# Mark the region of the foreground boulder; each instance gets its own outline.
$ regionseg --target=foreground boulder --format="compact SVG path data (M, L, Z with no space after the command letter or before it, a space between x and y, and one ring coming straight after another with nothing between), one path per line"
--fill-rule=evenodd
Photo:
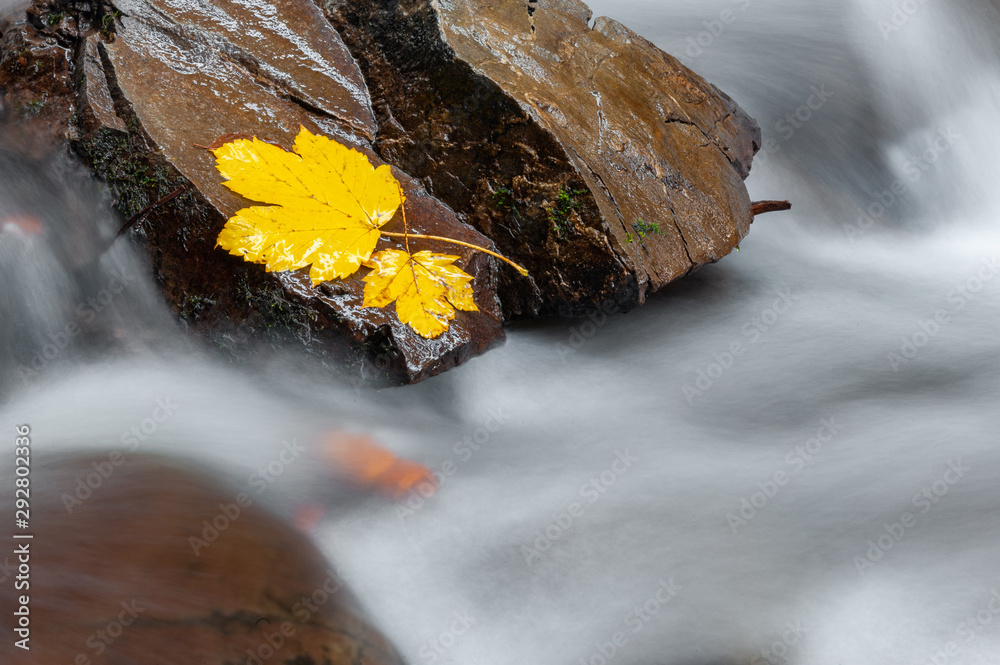
M743 182L760 142L760 129L732 100L646 40L615 21L599 17L590 29L590 10L578 0L327 0L324 9L362 66L380 126L375 148L383 158L424 181L432 192L532 272L530 282L501 272L501 299L507 316L558 312L578 313L606 300L626 308L642 302L645 294L729 253L747 232L753 215Z
M19 649L11 632L0 644L0 661L35 665L121 663L157 663L173 665L233 665L237 663L294 663L298 665L400 665L402 661L385 638L364 620L343 581L307 538L233 491L218 490L218 481L156 458L129 458L125 463L105 456L45 461L35 458L32 468L31 540L13 541L29 548L29 582L30 652ZM10 619L18 609L19 594L5 591L0 597L0 611ZM3 487L13 497L12 473ZM13 515L12 498L1 503Z

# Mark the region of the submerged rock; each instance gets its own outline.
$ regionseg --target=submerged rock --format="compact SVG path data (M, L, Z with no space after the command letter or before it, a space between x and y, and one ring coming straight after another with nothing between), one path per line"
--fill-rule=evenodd
M758 126L730 98L644 39L615 21L599 17L589 28L590 10L578 0L326 0L324 11L343 36L366 76L380 130L374 146L383 158L426 182L427 188L533 273L531 282L501 272L501 299L507 316L585 310L604 300L626 308L642 302L647 293L729 253L747 232L752 218L744 182L761 139Z
M32 474L32 540L15 541L30 548L30 660L19 660L13 638L3 640L0 653L4 663L169 663L173 665L225 665L266 662L326 665L400 665L402 661L389 642L364 619L344 581L307 538L258 507L246 493L219 489L217 480L153 457L128 457L115 450L110 456L35 461ZM17 610L17 594L0 595L0 607L8 618ZM13 498L13 484L4 484ZM14 511L9 498L3 506Z

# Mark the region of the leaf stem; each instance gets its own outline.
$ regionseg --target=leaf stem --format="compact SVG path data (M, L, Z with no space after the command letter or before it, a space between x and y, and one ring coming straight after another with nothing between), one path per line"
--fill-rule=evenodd
M409 247L408 242L409 236L407 222L405 212L405 198L400 183L396 182L400 197L400 209L402 214L404 229L403 237L407 254L412 256ZM415 273L413 278L416 279Z
M400 184L397 180L396 183L400 198L400 210L402 214L404 229L404 241L407 257L407 264L411 272L414 286L419 292L419 283L408 242L409 238L408 229L405 212L405 198Z
M445 237L431 235L388 232L380 229L380 233L385 236L398 237L403 237L407 242L409 238L421 238L441 241L455 244L478 250L495 257L507 263L513 267L524 276L528 276L528 272L525 268L505 257L484 247ZM408 247L407 252L409 253Z

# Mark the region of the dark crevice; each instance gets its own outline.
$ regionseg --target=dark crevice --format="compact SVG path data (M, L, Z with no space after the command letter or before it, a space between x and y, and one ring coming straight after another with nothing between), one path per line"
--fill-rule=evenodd
M671 209L671 216L675 227L681 239L685 253L692 267L694 266L694 262L689 252L688 244L686 239L681 229L676 216Z
M622 223L624 228L625 222L624 217L615 199L601 177L571 146L567 146L576 158L577 162L584 165L595 180L600 186L605 195L615 208L617 216Z
M737 168L739 168L729 149L720 144L717 138L713 138L711 134L705 130L696 123L689 120L676 117L672 117L665 120L665 124L674 124L674 123L691 126L704 136L708 143L701 145L708 148L708 145L713 145L720 151L730 164ZM731 111L713 124L713 130L721 123L732 115Z
M667 198L668 207L672 221L681 239L685 254L687 256L690 266L685 275L689 273L694 268L696 264L690 253L688 243L679 224L679 220L674 210L672 202L670 199L668 193Z
M571 147L568 147L575 157L578 163L584 165L587 169L591 176L600 187L607 199L613 206L620 224L626 233L630 232L623 214L620 209L616 200L604 182L602 177Z
M670 197L670 188L665 185L664 190L669 212L674 225L682 242L682 246L690 264L688 269L684 274L684 276L691 272L697 264L693 259L690 253L688 243L680 227L679 220Z
M293 91L289 91L276 95L280 98L300 106L304 110L314 115L331 119L339 122L355 132L359 134L370 142L375 140L375 136L366 128L356 123L349 119L330 112L316 105L312 102L300 96Z
M732 112L727 112L723 117L716 121L713 125L713 130L717 130L719 124L724 122L732 116Z

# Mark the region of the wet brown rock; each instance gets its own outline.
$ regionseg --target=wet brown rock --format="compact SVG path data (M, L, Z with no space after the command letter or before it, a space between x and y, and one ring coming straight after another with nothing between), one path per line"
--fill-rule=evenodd
M5 115L71 145L92 171L109 184L124 219L145 211L130 236L146 246L155 275L183 321L236 356L249 357L261 345L298 339L320 362L395 383L418 381L447 369L503 340L502 317L634 307L652 290L728 253L747 232L752 215L743 182L759 139L759 129L733 101L633 32L605 18L588 27L590 11L577 0L327 0L322 10L311 0L116 0L114 9L105 4L36 0L19 20L0 22L0 92ZM427 241L421 247L462 255L458 263L473 275L479 313L459 312L447 334L428 342L397 321L393 309L362 309L362 276L312 287L303 273L270 274L214 247L225 218L249 203L223 188L206 146L222 135L240 132L289 147L300 125L359 149L377 164L390 163L405 188L411 230L497 248L530 268L530 279L474 251ZM155 203L180 189L184 192L159 206Z
M155 663L163 665L231 665L250 662L343 665L400 665L401 660L386 639L364 619L340 577L307 538L252 503L237 490L218 489L219 482L154 458L131 457L125 462L104 456L43 462L34 458L32 481L32 540L15 541L30 547L30 652L16 648L11 634L0 645L0 661L37 665L119 663ZM6 617L14 617L16 594L0 594L0 607ZM97 474L92 463L106 466L104 477L80 491L81 480ZM206 532L206 522L219 524L215 537ZM14 486L4 483L12 498ZM3 504L12 511L9 498Z
M0 110L29 144L70 142L92 171L109 184L124 219L150 208L130 234L148 248L153 270L167 297L191 328L238 357L252 357L261 345L298 340L323 364L382 382L408 383L439 373L502 341L503 331L496 292L496 265L484 255L450 244L426 242L419 247L461 255L457 264L474 276L475 298L481 312L459 312L447 333L429 342L398 321L392 308L362 308L363 275L314 288L301 273L269 274L214 247L226 217L250 203L224 188L206 146L225 133L251 134L289 148L301 125L331 137L368 155L377 166L383 163L370 147L377 129L362 74L338 35L309 0L191 3L176 0L120 0L114 7L35 0L20 17L0 23ZM412 231L454 238L488 248L490 241L458 218L416 180L396 170L407 196L407 215ZM183 194L158 207L154 204L182 186ZM386 230L402 230L399 217Z
M0 16L0 125L19 123L21 134L29 138L24 144L31 153L40 154L49 151L55 144L64 143L71 135L70 119L74 110L73 75L73 45L75 41L75 21L61 21L49 23L50 13L32 5L20 13L12 12Z
M600 18L589 28L590 10L575 0L325 0L324 11L343 36L366 76L380 130L374 147L383 158L426 182L428 188L533 273L531 282L501 272L501 298L506 315L581 311L608 300L625 307L641 303L647 293L729 253L747 232L752 218L744 182L760 140L759 128L731 99L635 33L610 19Z
M79 123L86 135L91 136L102 130L127 134L127 129L115 111L114 104L99 52L100 37L93 33L84 40L80 57L81 79L78 98L79 112Z
M460 313L446 334L427 342L398 321L392 309L361 308L363 284L359 277L313 287L302 273L269 274L215 248L215 240L226 218L249 203L223 187L211 154L204 148L221 135L238 132L290 147L301 125L331 137L368 155L376 165L383 163L369 146L377 131L364 82L347 48L312 3L292 0L256 4L223 0L202 4L165 0L121 0L114 36L91 34L81 48L80 123L82 135L77 147L97 173L115 186L124 215L128 216L185 184L186 194L153 211L139 229L168 297L185 317L220 343L236 350L240 338L283 333L300 339L311 351L340 363L361 353L377 364L376 374L392 382L413 382L445 370L503 340L503 332L494 288L495 264L470 250L430 242L425 247L463 256L459 263L474 276L479 313ZM452 211L427 194L419 182L396 170L407 196L407 215L412 230L488 246L490 241L457 219Z

